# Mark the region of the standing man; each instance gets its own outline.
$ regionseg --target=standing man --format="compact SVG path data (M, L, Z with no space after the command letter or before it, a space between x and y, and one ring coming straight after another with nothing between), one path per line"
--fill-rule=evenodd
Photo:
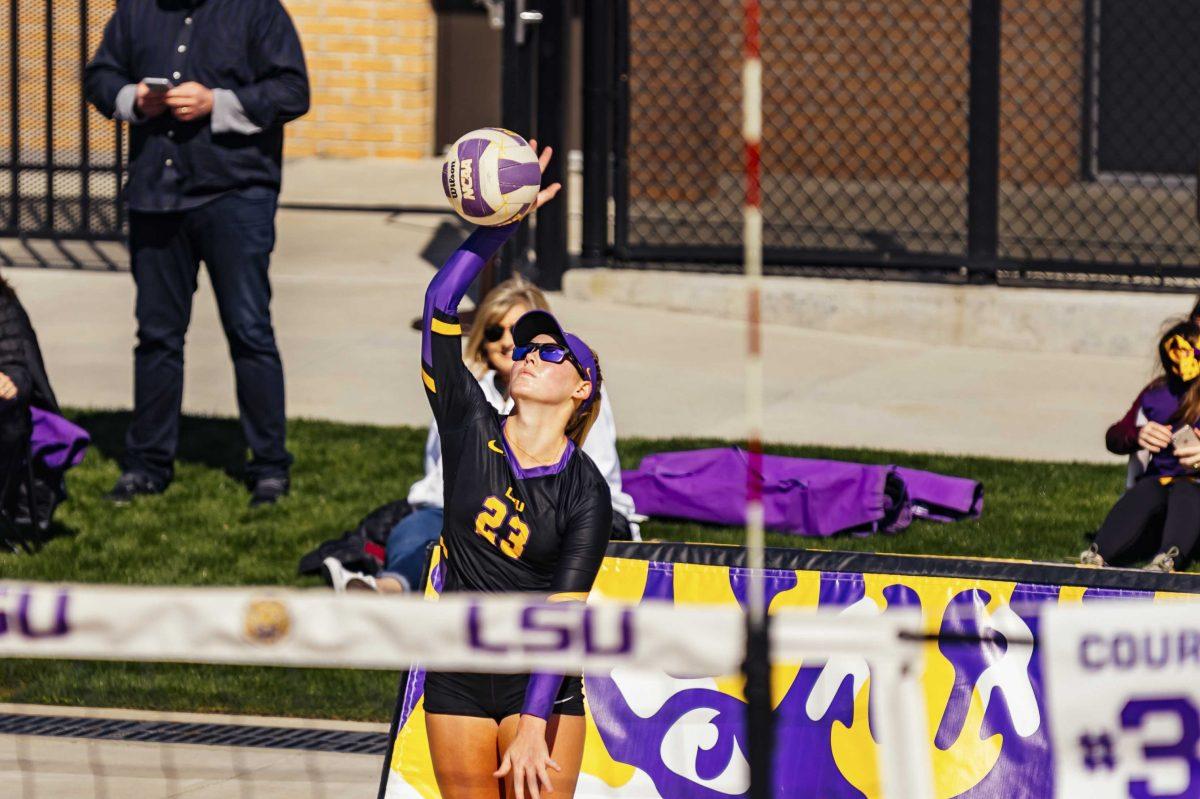
M248 468L252 506L273 503L288 492L291 457L286 448L283 372L271 321L268 267L275 236L274 221L280 184L284 124L305 114L309 107L309 86L301 45L292 21L278 0L122 0L106 27L101 44L85 71L85 94L102 114L131 124L129 176L124 195L129 207L132 271L137 290L134 413L127 435L123 473L107 497L117 503L131 502L137 495L163 492L173 476L183 389L183 349L201 260L206 265L233 361L242 429L253 456Z

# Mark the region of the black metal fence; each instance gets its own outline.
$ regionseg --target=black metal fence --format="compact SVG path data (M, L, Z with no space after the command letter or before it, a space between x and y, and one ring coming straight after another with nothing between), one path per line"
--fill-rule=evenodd
M103 241L121 239L125 222L118 196L124 169L124 147L122 126L104 119L83 101L82 72L115 5L115 0L4 0L0 32L0 166L0 238Z
M780 0L763 4L763 195L767 270L787 274L815 267L861 267L905 275L1102 281L1159 286L1200 277L1200 226L1197 222L1196 184L1200 131L1200 5L1190 0ZM588 16L587 173L595 177L586 202L584 255L625 264L667 263L733 270L741 258L741 0L619 0ZM600 200L607 165L616 220L609 233L607 203Z

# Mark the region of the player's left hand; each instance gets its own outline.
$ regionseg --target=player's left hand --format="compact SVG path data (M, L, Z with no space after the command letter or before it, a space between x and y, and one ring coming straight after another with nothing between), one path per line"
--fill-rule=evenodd
M522 715L519 720L516 736L503 755L500 767L493 776L500 780L510 774L517 799L525 799L526 795L534 799L540 799L542 793L552 794L553 790L547 768L562 772L561 768L550 756L545 737L546 721L535 716Z
M538 194L533 210L536 210L554 199L563 186L557 182L541 189ZM539 156L539 163L541 171L544 173L551 160L554 150L550 147L545 147ZM532 138L529 142L530 146L537 152L537 141Z
M171 89L166 93L165 100L166 104L176 119L185 122L192 121L206 117L212 112L213 104L213 93L210 89L195 81L189 81Z

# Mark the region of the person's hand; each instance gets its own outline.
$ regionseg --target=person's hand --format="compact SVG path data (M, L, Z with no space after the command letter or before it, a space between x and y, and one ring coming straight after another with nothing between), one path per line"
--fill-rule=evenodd
M16 398L18 394L17 385L4 373L0 371L0 400L8 401Z
M516 736L504 754L499 769L492 775L500 780L511 773L517 799L525 799L527 786L530 799L540 799L541 792L552 793L553 789L547 769L551 768L561 772L561 768L550 756L546 741L546 721L535 716L523 715L519 718Z
M1200 469L1200 444L1191 446L1177 447L1174 452L1175 456L1183 466L1189 469Z
M1172 443L1172 431L1170 426L1163 425L1149 420L1144 426L1139 429L1137 442L1140 448L1153 453L1159 453Z
M144 118L153 118L162 114L167 108L164 93L154 92L144 83L137 83L135 104L137 112Z
M556 183L541 189L538 194L534 206L532 210L536 210L551 201L558 193L562 187L561 183ZM547 147L541 153L539 157L540 170L544 173L553 155L553 148ZM528 144L537 152L537 144L536 140L531 139Z
M185 122L189 122L206 117L211 113L213 106L213 92L208 88L197 82L189 81L171 89L166 93L165 100L166 104L171 110L176 119Z

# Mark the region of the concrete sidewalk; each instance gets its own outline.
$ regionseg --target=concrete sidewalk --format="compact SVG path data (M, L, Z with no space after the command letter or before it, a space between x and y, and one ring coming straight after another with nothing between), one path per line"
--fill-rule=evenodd
M187 796L191 799L218 799L235 796L263 799L299 799L343 796L368 797L376 795L383 763L380 756L228 746L148 743L125 741L35 736L0 735L0 785L4 786L3 796L21 799L78 799L85 797L128 799ZM11 713L92 718L316 728L387 733L389 725L310 720L20 705L0 705L0 713Z
M1146 357L1021 351L931 344L902 335L886 338L768 324L766 330L766 437L771 441L978 454L1019 458L1118 462L1102 448L1105 426L1121 416L1151 372L1153 334L1159 319L1146 318ZM418 377L419 336L410 326L434 269L420 254L439 261L462 237L450 216L282 211L273 270L275 320L286 369L289 415L381 424L428 424L429 414ZM554 295L556 311L599 350L622 436L742 436L744 334L737 320L575 296ZM130 407L132 394L133 284L129 274L20 269L8 271L37 327L52 378L63 404L92 407ZM207 280L202 277L187 349L185 408L192 413L236 414L231 368ZM1176 297L1181 312L1191 305L1188 297Z
M1154 334L1164 316L1186 313L1193 301L1188 295L1050 291L771 277L766 284L767 438L772 441L979 454L1020 458L1117 462L1103 451L1103 429L1122 414L1152 372ZM430 418L418 378L418 334L410 328L434 268L465 235L455 217L285 210L280 213L273 271L275 321L285 362L290 415L358 422L425 425ZM552 296L555 309L600 351L622 435L741 437L744 429L742 294L736 279L725 276L625 270L577 270L567 274L566 293ZM130 407L132 398L133 286L127 273L8 269L35 321L61 401L85 407ZM409 162L342 162L311 159L288 162L284 202L438 207L441 203L438 159ZM185 408L193 413L236 414L231 370L209 287L202 277L187 349ZM567 199L576 218L578 191Z

